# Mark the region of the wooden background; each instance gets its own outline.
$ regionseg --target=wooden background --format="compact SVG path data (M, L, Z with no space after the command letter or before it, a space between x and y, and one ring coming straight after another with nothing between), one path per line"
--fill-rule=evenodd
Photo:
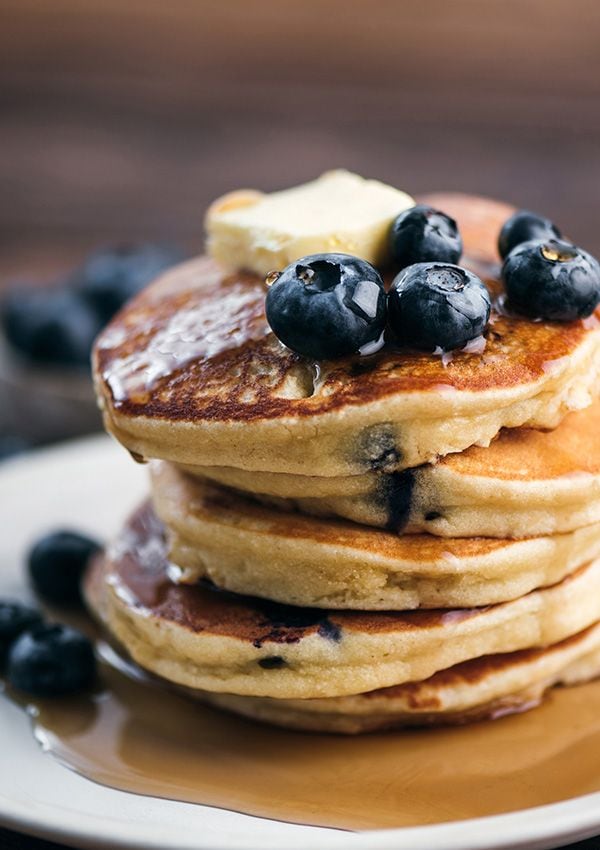
M270 189L305 180L332 166L345 166L416 192L438 189L456 189L498 196L552 215L575 240L600 254L600 109L600 4L594 0L193 0L0 0L0 286L11 277L50 277L76 261L98 241L137 238L176 238L195 251L202 245L202 214L210 199L228 189L246 185Z

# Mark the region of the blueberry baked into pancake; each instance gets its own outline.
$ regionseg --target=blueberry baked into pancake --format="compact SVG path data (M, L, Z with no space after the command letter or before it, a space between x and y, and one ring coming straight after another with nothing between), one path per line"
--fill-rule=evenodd
M488 199L449 193L414 199L396 188L336 170L308 184L268 195L245 189L217 199L206 213L207 255L173 268L124 307L96 341L94 381L107 430L139 461L150 461L151 500L139 508L85 578L86 601L112 639L143 669L194 697L242 715L291 728L352 733L410 725L462 723L531 708L555 685L574 685L600 675L600 472L598 379L600 370L600 265L545 217Z

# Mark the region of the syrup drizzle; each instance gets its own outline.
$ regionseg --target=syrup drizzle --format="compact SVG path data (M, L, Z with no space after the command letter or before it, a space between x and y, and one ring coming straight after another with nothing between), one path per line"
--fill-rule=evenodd
M243 346L249 339L249 327L256 323L257 301L257 288L247 286L240 282L229 287L219 300L208 300L190 309L176 311L163 328L150 335L145 346L128 355L112 361L103 374L116 403L121 402L128 398L149 392L163 379L172 375L193 361L202 358L211 359L226 351ZM109 333L103 342L104 349L115 346L115 341ZM262 335L270 334L270 328L263 322ZM262 303L263 296L260 290L258 303Z

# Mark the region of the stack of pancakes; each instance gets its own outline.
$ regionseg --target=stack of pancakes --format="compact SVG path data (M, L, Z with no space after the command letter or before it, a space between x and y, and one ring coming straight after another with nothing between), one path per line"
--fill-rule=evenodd
M95 349L95 379L108 430L139 460L151 460L152 502L141 507L87 579L87 600L113 636L142 668L217 706L293 728L355 732L413 724L450 723L495 716L535 705L550 686L584 681L600 674L600 404L594 401L600 370L600 322L597 316L571 323L533 322L496 309L485 339L450 357L384 350L375 355L316 364L285 349L271 333L264 316L265 285L259 276L227 272L210 258L199 258L170 271L123 310L100 336ZM494 297L501 294L495 241L510 207L469 196L437 195L425 200L457 219L466 247L462 263L484 278Z

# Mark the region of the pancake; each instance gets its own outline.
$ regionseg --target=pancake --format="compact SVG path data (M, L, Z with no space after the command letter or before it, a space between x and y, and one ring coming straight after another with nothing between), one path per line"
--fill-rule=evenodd
M353 696L323 699L291 700L237 696L204 692L192 692L194 696L213 705L259 721L298 730L354 734L414 726L455 725L496 718L536 707L550 689L559 685L572 686L600 677L600 626L596 625L566 640L543 649L534 649L474 659L435 674L425 681L408 683Z
M448 455L436 464L430 464L399 474L370 473L360 476L329 478L254 472L216 467L187 467L188 472L255 495L259 499L285 509L295 509L320 516L339 516L372 526L410 533L424 532L447 537L477 536L515 538L568 532L600 520L600 401L587 409L569 414L555 430L505 429L488 448L472 447L459 454Z
M390 473L412 468L473 445L487 446L503 427L555 428L568 411L587 407L597 391L600 362L600 312L586 320L569 323L534 322L496 310L481 346L446 357L385 349L371 357L349 358L316 364L284 348L271 333L264 314L265 285L260 278L244 273L227 273L209 258L198 258L167 273L122 310L99 337L94 352L95 382L107 429L137 457L166 459L181 464L325 477L356 475L374 471ZM501 226L513 209L504 204L475 197L449 194L425 198L458 220L465 246L464 264L485 278L494 296L501 295L495 241Z
M560 685L571 686L589 681L600 675L600 623L548 647L480 657L441 671L424 681L407 683L351 696L296 700L213 693L178 686L154 676L156 681L196 699L252 719L298 730L355 734L412 726L455 725L495 718L531 709L539 704L550 688ZM88 595L96 601L96 612L102 623L105 613L98 599L102 594L101 586L89 584ZM123 657L122 648L111 641L120 656L119 665L138 678L141 672Z
M166 462L154 462L151 467L154 508L168 530L170 560L182 570L169 574L178 581L191 584L207 578L220 588L242 594L249 594L292 605L342 609L397 610L483 606L514 599L538 587L554 584L587 562L600 556L600 522L566 534L518 540L467 538L448 540L426 534L402 536L340 520L325 520L265 507L215 484L187 475Z
M293 607L195 586L181 586L169 581L164 528L147 505L131 519L104 558L97 560L86 578L85 592L89 605L107 624L109 631L141 667L177 685L212 692L288 699L345 696L428 678L438 671L481 656L547 646L566 639L596 623L600 618L600 559L588 564L552 587L530 593L514 601L481 608L405 612L353 612Z

